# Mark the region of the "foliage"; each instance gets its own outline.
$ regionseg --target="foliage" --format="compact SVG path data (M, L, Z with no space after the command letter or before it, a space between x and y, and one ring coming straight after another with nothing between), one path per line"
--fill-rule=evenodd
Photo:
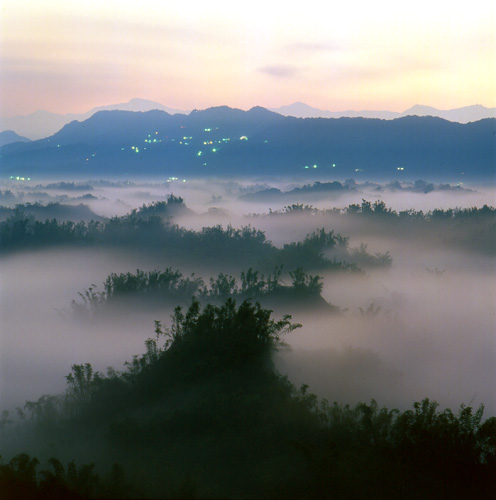
M326 232L326 229L321 229L311 234L307 235L303 241L286 244L273 257L274 261L288 269L294 269L300 267L310 270L320 269L324 270L358 270L355 266L327 258L325 254L335 250L344 253L348 243L348 239L336 234L332 231Z
M94 371L89 364L72 366L65 397L43 396L38 402L26 405L41 436L52 444L57 437L77 448L78 438L104 461L99 464L108 470L117 456L124 466L112 466L109 474L101 476L92 464L77 467L72 459L65 468L59 459L49 458L49 467L37 475L38 460L25 454L14 457L7 465L0 465L0 498L17 498L8 492L22 492L22 498L61 498L129 496L162 498L179 496L218 497L402 499L489 498L496 485L496 417L483 420L483 409L462 405L458 411L439 410L436 402L425 399L414 404L412 410L402 411L381 407L373 400L353 407L318 399L305 384L297 390L287 378L277 373L271 360L272 353L283 346L284 335L298 327L287 317L274 321L269 310L245 300L239 306L230 298L221 305L202 305L195 299L187 309L176 308L168 329L156 321L155 336L145 341L146 351L133 359L122 373L110 369L106 377ZM259 278L253 270L244 275L245 288L258 286ZM294 273L294 281L306 281L302 274ZM124 485L124 470L131 485Z
M66 468L58 459L53 457L48 460L48 467L38 472L40 461L36 458L32 458L25 452L12 458L7 465L0 464L0 500L44 500L48 499L65 500L75 500L91 498L128 498L129 486L125 484L122 473L122 469L118 464L114 464L106 477L102 478L96 473L94 463L77 466L74 461L70 461Z
M307 292L312 295L320 295L322 291L323 285L321 276L313 276L309 275L304 272L303 268L298 268L293 272L289 272L292 279L292 285L296 292Z
M79 406L83 406L89 402L91 397L91 394L95 386L97 386L101 380L101 376L98 372L94 372L92 367L88 362L83 365L72 365L72 371L66 378L68 386L67 395L70 400Z
M254 306L247 299L237 308L234 300L228 298L225 303L219 307L209 304L201 311L199 302L193 302L184 316L181 309L176 307L170 332L171 342L167 349L173 354L186 358L195 357L208 359L207 364L211 361L220 368L233 367L262 356L269 355L282 344L282 336L301 326L292 324L289 315L278 321L270 319L271 311L263 309L258 302Z
M301 242L287 243L281 250L269 242L263 232L250 226L245 226L237 229L229 225L225 228L219 225L204 228L200 231L194 231L179 227L171 222L172 215L187 210L182 199L170 195L166 202L158 202L143 206L121 217L112 217L104 221L77 222L48 219L43 222L25 214L23 205L17 205L13 214L0 224L0 251L10 251L26 248L38 248L57 245L119 246L163 253L181 260L200 260L206 265L222 261L225 266L256 266L266 272L281 265L287 270L302 267L311 271L315 270L358 271L355 255L349 251L347 238L323 229L311 233ZM391 261L370 256L362 249L362 260L365 264L380 265L389 265ZM293 208L288 213L298 212L300 208Z
M373 203L363 199L361 205L353 204L344 209L341 215L350 216L357 222L361 220L366 223L368 228L377 231L395 232L397 238L407 237L412 238L428 237L437 245L441 244L463 248L492 255L496 254L496 208L485 204L481 208L476 207L449 209L437 209L427 212L411 209L398 212L387 207L381 199Z
M350 260L357 265L364 268L385 267L392 265L392 258L389 252L381 253L377 253L374 255L369 254L367 251L367 245L362 243L358 248L353 248L350 252Z
M144 307L175 302L187 303L194 297L204 303L220 303L229 298L240 300L251 299L257 301L293 296L295 300L319 299L322 291L322 277L308 274L300 267L288 274L293 283L289 286L282 283L281 278L283 266L281 265L267 276L252 268L241 272L240 279L220 272L216 277L210 277L208 285L200 278L193 275L185 279L180 271L167 268L163 271L158 270L148 271L138 270L134 273L111 273L104 282L102 291L98 291L96 285L92 284L88 289L78 293L80 301L72 300L73 313L84 318L88 313L95 314L114 304L119 304L124 299L142 299Z
M389 236L393 233L397 239L427 239L437 246L441 244L451 247L457 247L492 255L496 254L496 208L485 204L481 207L438 209L427 211L411 209L397 211L387 206L383 200L370 201L363 198L361 204L355 203L343 208L319 209L299 204L292 205L279 211L272 211L266 216L271 217L292 217L305 214L311 215L314 221L324 223L328 220L335 222L336 217L348 219L354 226L362 229L371 234L383 234ZM349 255L336 254L336 259L354 263L361 267L384 265L390 265L390 256L386 254L376 254L377 260L373 260L373 256L363 255L362 251L367 249L362 247L351 251Z

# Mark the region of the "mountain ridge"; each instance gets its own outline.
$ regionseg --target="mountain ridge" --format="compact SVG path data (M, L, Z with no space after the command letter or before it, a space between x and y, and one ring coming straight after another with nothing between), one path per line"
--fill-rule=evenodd
M295 103L277 108L269 108L273 111L288 116L293 116L303 118L315 118L319 117L326 118L357 117L388 119L393 119L408 116L432 116L442 118L452 122L466 123L487 118L496 118L496 108L488 108L479 104L472 105L448 110L441 110L431 106L419 105L417 104L402 112L396 112L380 110L367 110L355 111L351 110L339 111L329 111L313 107L301 102L295 102Z
M51 136L61 129L67 124L73 121L83 121L89 118L97 112L109 110L119 110L141 112L157 109L168 112L170 114L187 114L187 111L171 108L154 101L138 98L134 98L125 103L114 104L95 107L88 111L83 113L77 113L59 114L43 110L38 110L27 115L19 115L9 118L0 118L0 130L5 130L9 129L32 140L38 140Z
M449 176L459 181L471 176L495 178L496 156L494 136L496 132L496 119L491 118L463 124L436 117L407 116L391 120L372 118L303 118L287 117L258 106L247 111L220 106L183 115L157 110L142 112L107 110L98 112L83 122L73 121L48 138L28 143L15 143L0 148L0 175L30 176L57 175L69 176L106 175L185 177L283 175L343 179L352 177L432 179Z
M145 112L155 109L164 111L170 114L190 114L190 111L168 107L157 102L145 99L133 98L129 102L95 107L84 113L59 114L41 110L36 111L27 115L19 115L9 118L0 118L0 130L11 130L31 140L36 140L48 137L54 134L67 124L75 120L84 121L97 112L110 110L137 111ZM437 116L452 121L463 123L496 117L496 108L488 108L479 104L448 110L440 110L431 106L415 105L401 113L384 110L338 111L322 110L301 102L274 108L262 108L282 115L300 118L330 118L353 117L376 118L389 120L415 114L422 116ZM261 108L256 106L252 109Z

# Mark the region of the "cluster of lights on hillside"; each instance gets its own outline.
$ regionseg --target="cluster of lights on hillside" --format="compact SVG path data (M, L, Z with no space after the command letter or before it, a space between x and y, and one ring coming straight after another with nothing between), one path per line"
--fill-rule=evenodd
M218 130L218 127L208 127L203 129L203 132L207 133L210 137L201 139L201 144L203 148L197 150L196 157L202 157L209 153L216 153L222 148L218 147L238 141L248 141L247 135L242 135L236 140L229 137L225 137L218 139L211 138L211 133ZM167 142L176 143L182 146L190 146L194 140L193 136L184 135L178 139L166 137L165 139L159 137L159 132L155 131L147 135L144 141L147 145L152 145ZM145 146L141 147L136 144L127 148L122 146L121 151L130 150L137 154L141 153L147 149ZM309 164L302 167L306 170L314 170L323 166L316 164ZM336 168L336 163L324 166L324 168ZM356 173L364 172L364 168L354 168ZM405 171L405 167L397 167L396 170L401 172ZM24 180L24 177L15 177L11 176L11 179ZM169 181L178 180L175 178L170 178ZM268 143L268 140L263 140L264 144ZM181 129L187 128L181 125ZM95 157L96 154L90 155ZM206 161L203 166L207 165ZM88 157L85 161L89 161Z
M201 139L201 145L207 147L197 150L196 156L200 157L208 153L215 153L219 151L219 147L233 142L236 140L229 137L225 137L218 139L214 139L209 137L205 139ZM159 137L159 132L155 130L155 132L148 134L144 141L147 145L151 145L168 142L172 143L175 142L181 146L190 146L194 140L194 136L189 136L183 135L180 139L175 139L166 137L165 139ZM148 149L145 146L141 147L138 145L133 145L129 147L121 147L121 151L131 150L133 152L138 154ZM202 130L207 133L210 133L220 129L217 127L209 127ZM239 137L238 141L248 141L248 138L245 134ZM181 126L182 129L186 127ZM268 142L266 139L264 143Z
M16 176L11 176L10 175L9 180L26 181L30 181L31 179L30 177Z

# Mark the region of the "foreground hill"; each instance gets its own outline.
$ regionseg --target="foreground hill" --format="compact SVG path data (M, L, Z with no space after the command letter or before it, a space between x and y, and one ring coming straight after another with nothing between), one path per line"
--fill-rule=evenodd
M224 107L218 107L183 115L171 115L164 111L156 110L145 112L103 111L82 122L74 121L49 138L25 144L18 143L1 147L0 174L5 175L56 175L74 176L104 174L117 175L204 176L299 175L344 178L348 176L382 178L399 177L403 179L428 178L491 178L495 172L495 146L496 118L465 124L450 122L439 118L410 116L393 120L354 118L327 119L286 117L259 107L246 111Z
M283 336L298 327L287 316L278 321L271 318L271 312L245 301L238 306L230 299L220 306L204 306L194 300L186 311L176 307L170 329L155 323L155 337L146 340L146 354L134 357L123 373L109 368L107 376L94 371L90 364L72 365L72 372L66 377L68 389L63 396L46 396L26 403L22 421L15 423L3 412L2 451L18 447L8 464L0 464L1 499L154 498L194 498L413 499L488 499L495 486L495 418L483 419L483 406L476 410L462 405L458 412L438 410L437 403L425 399L404 412L379 407L375 401L353 407L318 400L303 384L299 390L276 370L271 356L283 345ZM50 467L36 474L39 461L26 453L34 454Z

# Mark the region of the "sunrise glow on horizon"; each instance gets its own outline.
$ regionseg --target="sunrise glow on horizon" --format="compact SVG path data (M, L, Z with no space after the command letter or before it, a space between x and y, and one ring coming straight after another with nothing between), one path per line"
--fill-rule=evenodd
M21 0L6 0L0 11L1 90L0 116L8 117L43 109L59 113L84 112L96 106L125 102L136 97L153 100L177 109L200 109L220 105L248 109L257 105L273 108L299 101L326 110L378 110L403 111L416 103L447 109L477 104L496 107L496 64L495 8L490 2L479 0L466 4L421 1L404 7L384 0L374 3L352 2L337 6L311 0L297 6L258 1L242 4L223 1L176 3L153 1L100 1L76 2Z

